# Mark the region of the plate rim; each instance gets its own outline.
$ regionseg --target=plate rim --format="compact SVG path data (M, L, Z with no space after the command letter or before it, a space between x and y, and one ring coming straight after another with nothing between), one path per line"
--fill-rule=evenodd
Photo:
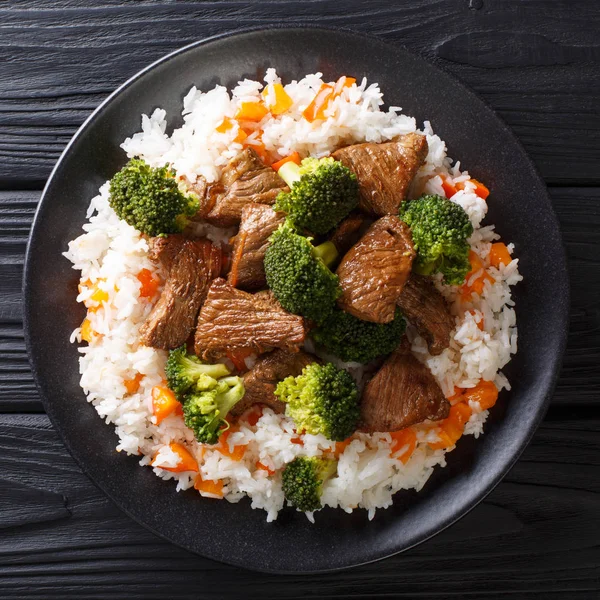
M210 560L258 572L273 574L312 574L336 572L368 564L389 558L418 546L445 530L468 514L496 488L508 474L528 446L545 416L556 387L564 357L569 329L570 299L569 274L564 239L545 181L520 140L489 103L445 67L424 57L399 42L389 41L379 36L345 27L314 25L301 23L296 25L278 24L235 28L191 42L160 57L135 73L108 95L88 116L70 139L52 169L43 188L30 229L24 258L22 282L23 330L28 359L35 384L46 414L65 447L83 473L118 509L147 530L168 542L206 560ZM549 209L546 214L559 234L560 245L559 249L560 261L557 280L561 285L560 296L565 300L560 309L562 327L557 341L556 368L552 374L543 402L530 423L529 430L516 450L511 451L509 458L493 479L471 502L461 504L461 508L443 522L439 522L432 532L409 545L393 552L386 552L372 558L334 567L290 570L246 565L239 561L205 555L174 540L140 519L121 505L117 495L107 491L88 470L85 462L78 457L60 423L50 407L51 403L46 396L38 369L33 357L33 335L30 329L29 315L32 301L30 290L30 268L33 240L39 226L41 210L55 176L67 159L71 149L88 128L100 115L106 106L138 80L164 63L193 49L219 41L273 30L342 33L361 38L367 38L396 52L403 52L435 69L439 70L461 88L464 93L493 113L502 129L520 149L530 169L534 172L542 186Z

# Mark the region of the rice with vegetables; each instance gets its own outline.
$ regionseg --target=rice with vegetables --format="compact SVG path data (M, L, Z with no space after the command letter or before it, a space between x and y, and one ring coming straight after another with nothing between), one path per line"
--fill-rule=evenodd
M101 417L114 426L119 439L117 451L139 456L141 464L163 479L175 481L177 491L191 489L205 497L238 502L246 496L273 521L286 503L304 511L310 520L321 506L368 510L369 519L401 490L420 490L464 434L479 437L500 390L511 388L502 370L517 350L517 324L510 288L521 280L512 244L504 242L485 219L489 190L447 156L446 146L426 121L421 127L398 107L384 108L379 85L344 77L328 84L318 72L284 85L273 69L268 69L263 83L244 79L230 92L220 85L205 93L193 87L183 100L183 126L168 134L165 110L142 116L142 130L122 143L130 163L91 200L83 235L71 242L65 255L81 273L78 299L88 310L84 321L71 336L80 345L81 386ZM387 158L394 175L386 180ZM381 258L381 272L370 274ZM185 286L175 279L186 273Z

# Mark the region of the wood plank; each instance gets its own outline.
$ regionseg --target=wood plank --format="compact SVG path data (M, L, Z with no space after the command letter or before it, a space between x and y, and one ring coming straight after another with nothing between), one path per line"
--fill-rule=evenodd
M588 2L558 3L536 0L520 3L415 0L409 3L393 3L383 0L350 4L342 12L335 0L320 0L308 3L298 0L275 0L265 5L264 1L241 2L233 0L176 3L156 0L139 3L121 1L80 3L71 1L25 0L0 8L0 62L4 67L0 86L0 187L7 189L42 183L72 134L99 102L122 82L155 59L190 42L244 26L308 23L346 27L370 33L403 45L452 72L494 107L519 137L549 183L600 184L597 165L600 154L600 113L596 110L600 97L600 38L597 33L600 3Z
M561 224L569 259L572 293L571 325L568 347L560 380L553 400L554 404L598 404L600 384L600 349L598 324L600 320L600 188L551 188L550 193ZM29 369L24 345L21 321L21 287L22 265L28 232L39 192L0 192L0 276L4 282L0 298L0 412L38 412L42 410Z
M520 599L570 598L591 598L600 588L600 516L597 509L600 483L595 475L600 465L600 420L592 419L572 421L559 418L543 425L520 461L500 486L462 521L414 550L375 564L331 575L277 577L255 574L202 559L168 544L128 519L87 480L64 449L44 415L4 415L0 417L0 479L5 501L0 503L0 523L5 524L0 537L0 587L2 598L126 598L147 600L163 598L240 598L263 598L300 599L309 594L317 598L471 598L500 599L511 593ZM37 503L39 511L21 511L17 502Z

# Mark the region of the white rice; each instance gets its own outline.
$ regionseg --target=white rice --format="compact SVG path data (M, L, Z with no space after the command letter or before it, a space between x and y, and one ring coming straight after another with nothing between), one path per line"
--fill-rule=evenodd
M117 218L108 203L108 187L106 183L90 204L83 235L71 242L65 255L81 273L82 289L76 300L86 303L93 340L80 348L81 386L103 420L114 425L119 439L117 450L141 456L140 465L150 465L160 478L176 480L178 491L194 486L196 472L175 473L159 468L179 465L179 457L168 445L174 442L183 444L197 460L203 480L222 481L225 500L236 502L248 495L253 507L267 511L267 521L274 520L285 503L281 485L281 469L297 455L318 456L331 453L336 445L321 436L297 435L291 420L266 408L255 426L242 422L239 430L228 437L229 446L247 446L242 460L236 461L212 447L198 444L180 416L172 415L156 426L152 415L151 389L163 382L166 352L139 345L139 330L153 304L139 295L141 285L136 276L144 268L159 276L163 276L148 257L148 244L136 230ZM263 130L262 141L269 152L283 157L297 150L302 155L324 156L340 146L362 141L381 142L415 130L426 135L429 146L428 156L413 185L413 196L424 192L444 195L440 174L466 186L451 198L467 211L475 230L469 242L495 283L486 282L482 296L474 294L470 302L461 301L459 289L439 284L457 320L450 347L438 356L431 356L423 339L409 326L408 333L414 353L427 364L448 397L456 387L473 387L482 379L494 381L499 390L511 387L501 370L517 350L517 326L511 287L521 280L517 259L497 270L488 264L490 242L499 239L492 225L481 227L488 205L474 193L468 173L446 156L446 146L426 121L420 131L414 119L401 113L397 106L382 112L383 98L378 85L363 81L345 89L327 110L328 119L310 124L301 114L323 82L318 72L284 86L294 105L280 117L267 116L256 127ZM157 108L151 116L142 116L142 129L121 145L129 157L140 156L153 166L171 163L178 173L194 181L200 174L209 181L217 181L222 167L243 148L235 140L237 125L225 133L215 131L225 117L233 117L242 101L258 100L263 84L244 79L230 93L220 85L205 93L192 87L184 99L183 126L167 136L165 111ZM418 445L406 465L391 453L391 434L357 434L339 457L337 476L324 485L323 504L349 511L363 507L372 519L376 509L390 506L397 491L422 488L436 466L444 467L446 450L432 450L427 443L438 441L435 425L428 423L415 427ZM480 436L488 413L472 402L473 412L464 434ZM215 242L227 240L231 232L205 227L203 232ZM128 394L124 383L139 374L143 375L138 391ZM351 362L345 365L361 383L363 367ZM99 303L90 298L97 288L106 292L108 298ZM281 82L273 69L268 68L265 83ZM81 327L72 333L72 341L81 342ZM256 132L245 139L246 144L258 143ZM302 444L291 442L300 436Z

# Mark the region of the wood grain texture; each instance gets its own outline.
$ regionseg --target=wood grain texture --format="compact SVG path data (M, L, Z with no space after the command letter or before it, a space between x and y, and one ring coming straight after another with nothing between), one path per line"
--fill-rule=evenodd
M3 72L0 81L0 188L13 189L42 184L66 143L90 112L116 87L146 65L170 51L204 37L249 26L308 23L353 28L404 45L454 74L491 104L516 133L549 183L600 185L600 175L597 166L600 155L600 113L596 110L600 97L600 38L598 31L600 4L592 1L552 2L545 0L477 2L466 0L432 0L348 2L341 11L338 0L287 0L242 2L231 0L195 2L148 1L142 2L102 2L22 0L0 5L0 62Z
M569 262L572 292L572 303L570 335L562 372L553 401L556 405L600 404L600 289L600 188L550 188L552 200L562 226ZM21 284L22 266L28 230L40 192L0 192L0 275L4 281L0 303L0 412L38 412L42 410L30 372L24 345L21 323Z
M600 551L598 544L600 480L595 476L600 465L600 420L551 419L542 426L527 451L503 483L483 503L452 528L411 551L379 563L332 575L276 577L251 573L202 559L165 543L121 514L79 471L43 415L0 415L0 490L0 522L10 521L0 536L0 587L2 598L125 598L146 600L164 598L261 598L300 599L308 595L318 598L504 598L510 594L519 599L592 598L593 591L599 589ZM21 510L16 504L35 506L44 495L43 512Z

